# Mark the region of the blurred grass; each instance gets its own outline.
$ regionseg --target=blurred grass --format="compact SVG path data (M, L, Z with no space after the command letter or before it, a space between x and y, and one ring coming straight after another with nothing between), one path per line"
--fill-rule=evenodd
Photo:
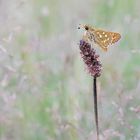
M99 1L95 0L80 1L68 0L41 0L27 1L28 0L17 1L19 0L7 1L2 0L0 7L0 25L1 29L0 36L0 53L1 57L0 64L0 85L0 137L1 140L76 140L95 139L96 134L95 129L92 93L92 79L87 73L81 60L77 43L78 43L83 33L76 30L79 23L87 23L97 27L113 31L121 32L122 37L121 41L116 45L110 48L108 52L104 53L97 48L99 51L103 65L103 71L102 76L98 79L99 101L99 115L101 134L101 140L140 140L140 107L139 103L140 79L140 51L139 47L140 31L139 27L140 23L140 13L139 6L140 2L137 0L108 0L110 1L103 0Z

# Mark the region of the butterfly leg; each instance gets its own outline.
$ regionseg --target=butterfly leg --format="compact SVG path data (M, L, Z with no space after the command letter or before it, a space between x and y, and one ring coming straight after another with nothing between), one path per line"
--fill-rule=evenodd
M83 40L89 43L89 39L86 33L84 33L83 37L82 35L82 40Z

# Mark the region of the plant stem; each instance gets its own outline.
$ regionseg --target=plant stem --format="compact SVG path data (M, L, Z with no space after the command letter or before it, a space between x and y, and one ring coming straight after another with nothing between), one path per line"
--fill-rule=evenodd
M94 103L94 110L95 116L96 130L97 136L97 140L99 140L99 133L98 120L98 109L97 96L97 79L95 76L93 79L93 89Z

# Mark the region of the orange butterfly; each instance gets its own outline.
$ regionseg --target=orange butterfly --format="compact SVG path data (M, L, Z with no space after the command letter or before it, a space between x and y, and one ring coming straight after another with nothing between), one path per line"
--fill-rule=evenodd
M78 29L83 28L85 31L83 38L85 41L89 41L91 42L95 41L93 42L98 45L100 47L105 51L107 51L108 47L113 44L117 42L119 39L120 41L121 35L118 33L105 31L100 29L93 28L92 26L86 25L81 25L80 23L80 27L79 25Z

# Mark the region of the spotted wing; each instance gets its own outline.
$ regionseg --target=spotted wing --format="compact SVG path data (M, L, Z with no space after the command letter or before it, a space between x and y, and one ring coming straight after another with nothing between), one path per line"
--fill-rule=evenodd
M119 33L110 32L110 34L112 38L111 44L116 43L119 39L120 41L121 35Z
M102 30L96 30L94 34L95 38L95 43L99 45L103 50L107 51L108 46L111 44L111 38L112 40L110 33Z
M94 39L96 40L94 40L96 44L97 44L105 51L107 51L108 47L112 44L118 41L120 38L121 37L119 33L109 32L101 30L96 30L94 33Z

